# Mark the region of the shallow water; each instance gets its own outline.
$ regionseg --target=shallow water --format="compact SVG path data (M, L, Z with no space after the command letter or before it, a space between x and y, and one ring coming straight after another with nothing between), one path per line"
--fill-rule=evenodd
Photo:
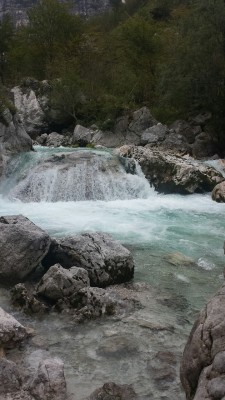
M16 160L18 174L10 175L2 188L2 194L0 198L0 215L15 214L23 214L54 236L61 236L90 231L99 231L111 233L114 238L119 240L131 250L135 260L136 266L134 282L149 283L138 291L134 291L145 307L136 311L129 317L125 316L115 319L103 319L77 327L67 316L52 315L40 320L27 318L16 312L18 318L36 329L37 335L31 345L25 348L27 366L31 365L50 354L60 356L64 361L71 400L83 400L97 387L108 381L114 381L118 383L132 383L141 399L170 399L175 397L179 400L184 398L179 382L179 361L187 336L197 312L221 284L224 264L223 245L225 234L224 213L225 205L212 202L210 195L159 195L144 182L144 195L139 198L104 201L24 202L17 199L9 200L7 194L25 175L27 170L51 153L69 151L65 149L51 150L40 148L37 153L26 154ZM175 370L175 378L167 377L166 372L167 365L163 362L158 364L153 358L159 351L174 353L177 363L175 367L170 367L170 371ZM1 303L10 311L7 291L1 290ZM138 179L138 185L143 178L140 173L140 178L124 175L123 179ZM166 329L153 329L151 324L158 324ZM104 157L111 157L110 153L100 152Z

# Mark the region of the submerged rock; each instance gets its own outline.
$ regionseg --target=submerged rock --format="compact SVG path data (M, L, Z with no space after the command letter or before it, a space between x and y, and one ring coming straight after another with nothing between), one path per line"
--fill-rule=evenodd
M122 400L137 400L137 396L133 389L131 385L118 385L112 382L108 383L105 383L102 388L96 389L87 400L117 400L115 399Z
M34 224L28 219L21 215L16 216L8 216L0 217L0 279L8 284L11 282L19 282L24 279L37 267L48 251L50 243L50 238L48 234Z
M225 393L225 319L225 283L220 290L216 294L207 304L204 309L200 312L199 316L194 325L185 348L181 365L181 381L185 391L187 400L220 400L224 399Z
M28 336L27 332L24 326L23 326L12 316L7 313L1 308L0 309L0 348L10 348L14 347Z
M52 240L52 242L48 253L43 262L45 266L49 267L57 263L61 264L63 268L70 268L74 266L84 268L88 273L91 285L93 286L104 287L113 284L125 282L133 278L134 268L134 263L130 251L128 250L117 241L113 240L110 235L102 233L87 233L58 240Z
M66 383L64 373L64 363L60 359L56 358L48 359L40 362L38 369L34 378L29 385L29 392L34 396L35 400L66 400L67 398L66 387Z
M217 202L220 203L224 203L225 201L225 181L223 181L215 186L212 192L212 199Z
M183 194L202 193L211 191L216 184L224 180L223 176L213 168L209 167L202 163L192 159L179 156L172 155L169 153L165 153L165 151L155 150L146 147L128 146L124 146L118 149L118 154L124 157L133 158L138 161L145 176L149 181L159 192L168 193L178 193Z

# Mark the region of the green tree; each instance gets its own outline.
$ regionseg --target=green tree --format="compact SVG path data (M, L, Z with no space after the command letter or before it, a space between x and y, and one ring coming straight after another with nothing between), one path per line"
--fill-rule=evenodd
M11 19L8 15L7 15L3 17L2 21L0 21L0 75L1 81L3 84L5 80L5 76L8 68L8 53L11 45L14 32L13 23Z

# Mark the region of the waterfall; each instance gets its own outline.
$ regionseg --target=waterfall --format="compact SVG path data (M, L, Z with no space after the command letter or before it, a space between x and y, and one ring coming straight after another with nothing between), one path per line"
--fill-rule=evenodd
M107 201L120 199L120 200L140 198L148 198L153 191L138 165L129 169L133 172L128 174L129 168L119 157L108 152L102 152L78 150L71 152L65 152L61 152L49 155L46 151L42 156L36 154L22 157L28 157L25 161L18 158L11 163L8 168L8 176L2 187L2 193L11 199L18 199L24 202L39 202L43 201L47 202L68 201L99 200L103 200Z

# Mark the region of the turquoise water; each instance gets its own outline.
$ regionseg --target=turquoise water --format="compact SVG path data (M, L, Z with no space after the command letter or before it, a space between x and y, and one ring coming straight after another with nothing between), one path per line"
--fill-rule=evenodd
M24 202L15 198L10 200L6 194L24 178L44 158L51 154L71 151L71 149L53 149L37 148L37 152L26 154L15 159L8 171L9 177L2 186L0 200L0 215L23 214L52 235L57 237L90 231L100 231L109 233L129 248L134 256L136 266L134 282L148 283L148 288L139 291L144 307L129 320L108 321L104 320L81 327L77 327L65 318L53 315L41 321L33 320L28 322L35 328L45 344L44 349L33 345L27 351L27 360L39 360L47 349L48 354L59 355L65 362L69 390L72 400L82 400L105 381L116 381L122 383L133 383L136 391L144 399L170 399L175 397L179 400L184 398L179 382L179 365L177 365L175 381L170 385L158 387L149 370L149 364L158 351L172 351L179 360L189 331L197 312L222 283L224 262L223 245L225 238L225 205L216 203L211 200L210 194L182 196L178 195L159 195L153 190L139 172L138 185L143 184L144 195L139 198L127 199L121 198L105 201L89 201ZM101 355L98 351L99 346L110 338L117 338L123 335L138 346L137 352L127 355L124 359L118 356L111 358ZM174 331L153 332L138 325L140 319L173 326ZM101 151L101 156L111 157L111 153ZM134 179L124 172L123 179Z

